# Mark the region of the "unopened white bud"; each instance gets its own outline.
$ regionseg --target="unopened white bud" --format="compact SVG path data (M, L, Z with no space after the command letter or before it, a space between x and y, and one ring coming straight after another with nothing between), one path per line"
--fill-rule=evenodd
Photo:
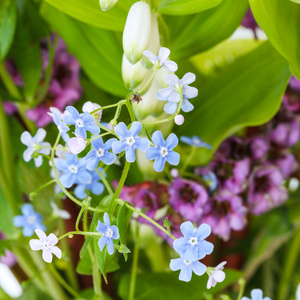
M119 0L99 0L99 3L102 10L105 11L112 9L118 1Z
M180 115L176 115L174 119L175 124L180 125L182 125L184 123L184 119L183 115L179 114Z
M82 110L83 112L87 112L90 113L102 107L100 105L96 103L92 103L91 101L88 101L83 105ZM96 115L99 122L100 122L102 114L102 110L100 110L95 113L95 115Z
M150 39L151 27L151 12L150 7L145 1L140 1L133 4L130 9L127 17L125 26L123 34L123 46L125 54L128 60L131 64L135 64L141 59L143 55L143 51L146 50Z
M87 143L83 137L79 136L74 137L69 139L68 144L70 151L74 154L78 154L84 150L86 146Z

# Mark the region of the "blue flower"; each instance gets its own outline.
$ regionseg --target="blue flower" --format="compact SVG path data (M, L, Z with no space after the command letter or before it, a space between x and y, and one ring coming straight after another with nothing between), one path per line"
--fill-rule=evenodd
M118 154L126 150L125 156L128 162L134 162L136 158L135 153L136 148L142 151L146 151L150 145L149 139L138 137L138 133L141 131L142 127L141 123L135 121L132 124L130 129L128 130L126 126L123 122L119 123L114 129L115 133L117 134L121 141L116 141L112 143L112 149L115 154Z
M212 149L212 146L209 144L203 141L200 137L196 136L193 136L192 138L185 136L181 136L180 139L183 142L192 146L199 147L197 148L203 147L208 149Z
M209 187L209 189L210 193L211 193L217 189L218 185L218 180L214 172L210 171L209 172L203 175L203 178L205 182Z
M86 189L90 190L93 194L98 195L102 194L104 190L104 185L100 182L98 181L101 179L99 174L97 172L93 172L91 173L92 177L91 181L87 184L78 184L74 191L75 196L80 199L84 199L87 197L86 190ZM103 168L99 168L99 172L103 172ZM106 176L105 173L104 176Z
M199 276L203 275L206 271L207 267L203 264L197 260L195 261L189 261L181 257L176 259L171 259L170 264L170 268L172 271L176 271L181 270L179 276L179 280L183 281L188 282L191 280L192 276L192 272Z
M66 143L68 142L70 138L68 134L66 133L70 130L69 128L62 119L63 115L63 114L58 115L58 109L56 108L50 107L51 114L50 112L49 114L53 119L53 120L59 131L63 139Z
M107 165L111 165L116 159L116 155L108 151L112 148L112 143L118 140L114 139L115 138L108 140L104 145L103 140L100 136L99 138L91 142L93 149L88 153L86 157L87 163L87 169L92 171L96 169L100 161L102 161Z
M172 165L178 165L180 159L180 155L172 150L177 146L178 142L178 138L175 134L171 133L166 140L166 142L164 141L162 133L159 131L155 131L152 136L152 140L155 146L156 147L151 147L147 149L146 153L147 159L151 160L155 159L154 166L155 171L160 172L164 169L165 163L166 161Z
M46 228L42 223L43 218L42 217L39 213L35 212L33 206L30 204L24 204L21 208L23 215L19 215L14 217L13 221L15 226L18 227L23 227L23 234L25 237L29 237L33 235L35 230L36 229L40 229L44 231L46 230Z
M173 248L185 259L189 261L194 261L199 260L203 258L207 255L212 253L214 247L213 244L204 239L209 236L211 232L210 226L204 223L200 225L198 229L194 228L192 222L188 221L181 224L180 228L183 235L183 237L175 240L173 243Z
M80 114L79 113L74 107L70 106L69 106L65 109L72 115L64 115L63 120L66 124L71 125L75 125L75 134L81 136L85 139L87 136L86 131L88 131L96 135L100 133L100 129L99 128L95 123L95 119L87 112Z
M109 217L107 213L105 213L104 216L104 223L98 221L98 225L96 229L97 231L103 235L99 240L98 244L100 248L101 252L103 250L106 244L107 244L107 249L109 254L112 255L114 251L114 248L113 239L118 239L119 237L119 231L117 227L118 226L112 225L111 227Z
M247 297L242 297L242 299L240 300L272 300L268 297L263 298L263 294L262 290L258 289L253 289L251 292L251 299Z
M176 112L178 103L179 103L182 96L182 103L181 108L184 112L188 112L193 110L194 106L187 100L195 97L198 95L198 91L195 87L191 87L187 85L195 81L195 74L189 72L189 73L185 74L181 80L177 76L173 74L168 75L165 79L166 83L170 85L169 87L158 90L157 98L162 101L169 101L164 107L164 111L169 114L173 114Z
M75 183L83 184L85 185L89 184L92 180L92 175L87 171L86 166L86 160L83 158L78 160L77 155L73 154L67 154L65 155L66 159L55 159L55 165L57 169L63 173L60 177L59 179L61 183L65 188L69 188Z
M46 135L46 131L42 128L39 128L35 136L33 138L31 135L28 131L23 132L21 136L21 142L27 146L28 147L24 152L23 157L26 162L30 161L34 152L40 153L42 154L49 155L51 147L50 143L46 142L43 142L44 139ZM43 157L41 155L34 159L36 167L40 167L41 166L43 161Z

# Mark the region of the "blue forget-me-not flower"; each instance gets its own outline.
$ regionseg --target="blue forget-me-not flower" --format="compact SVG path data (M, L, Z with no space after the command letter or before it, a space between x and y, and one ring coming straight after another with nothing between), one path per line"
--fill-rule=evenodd
M103 139L100 137L91 142L93 149L88 153L86 157L87 163L87 169L92 171L96 169L100 161L104 161L102 162L107 165L111 165L116 159L116 155L108 151L112 148L112 143L118 140L114 138L110 139L105 143L103 143Z
M195 261L189 261L185 259L182 257L174 259L171 259L170 264L170 268L172 271L176 271L181 270L179 276L179 280L188 282L191 280L193 271L196 275L200 276L204 274L207 268L206 266L197 260Z
M109 216L106 212L104 215L104 224L100 221L98 221L98 225L96 229L97 231L103 235L99 240L98 243L99 246L101 251L103 250L106 244L107 244L107 249L109 254L112 255L114 251L114 248L113 239L118 239L119 237L119 231L117 227L118 226L112 225L111 227Z
M68 134L66 133L70 130L69 128L63 120L63 114L59 114L58 109L56 108L50 107L50 109L51 113L47 113L53 118L53 120L59 131L61 135L61 136L66 143L68 142L70 138Z
M135 153L135 149L138 149L142 151L146 151L150 145L149 139L145 138L140 138L138 135L142 128L142 124L136 121L132 123L132 124L129 130L127 129L126 125L122 122L117 125L114 129L115 133L117 134L121 141L114 141L112 144L112 149L115 154L118 154L126 150L125 156L127 161L131 163L135 161L136 157Z
M191 146L194 146L198 148L203 147L208 149L212 149L212 146L209 144L203 141L200 137L196 136L192 136L191 138L186 136L181 136L180 139L183 142Z
M36 229L40 229L44 231L46 230L46 228L42 223L43 218L42 217L39 213L35 212L33 206L30 204L24 204L21 208L22 214L24 215L19 215L14 217L13 221L15 226L18 227L23 227L23 234L25 237L29 237L33 235L35 230Z
M71 125L75 125L75 134L81 136L85 139L87 136L86 130L96 135L100 133L100 129L99 128L95 123L95 119L87 112L80 114L79 113L75 108L71 106L67 106L66 110L71 114L69 115L64 115L63 120L66 124Z
M173 243L173 248L185 259L189 261L194 261L199 260L203 258L207 255L212 253L214 247L213 244L205 240L211 233L211 229L209 225L204 223L199 226L199 228L194 228L193 224L189 221L188 221L181 224L180 228L183 235L183 237L175 240Z
M155 171L160 172L164 169L165 163L166 161L172 165L178 165L180 159L180 155L172 150L177 146L178 142L178 140L177 136L173 133L170 134L166 140L167 141L164 141L162 133L159 131L155 131L152 136L152 140L155 146L156 147L151 147L147 149L146 153L147 159L151 160L155 159L154 166Z
M263 293L261 289L253 289L251 292L251 299L247 297L242 297L242 299L240 300L272 300L268 297L263 298Z
M78 160L77 155L73 154L66 154L65 157L67 159L55 159L55 165L58 170L62 172L62 174L59 179L61 183L65 188L70 188L74 183L85 184L83 185L89 184L92 180L92 176L88 171L86 168L86 160L83 158Z
M164 111L169 114L173 114L176 112L178 103L179 103L182 96L182 103L181 108L184 112L188 112L193 110L194 106L187 100L195 97L198 95L198 90L194 87L190 87L189 84L195 81L195 74L189 72L184 75L182 79L179 79L176 75L172 74L168 75L165 79L166 83L169 84L169 87L158 90L157 98L162 101L169 101L164 107Z
M23 153L23 157L26 162L30 161L33 156L34 152L40 153L42 154L49 155L51 146L49 142L43 142L44 139L46 135L46 131L42 128L39 128L35 136L33 138L31 135L28 131L23 132L21 136L21 142L28 147ZM42 165L43 159L42 155L40 155L36 158L34 158L35 163L36 167L40 167Z

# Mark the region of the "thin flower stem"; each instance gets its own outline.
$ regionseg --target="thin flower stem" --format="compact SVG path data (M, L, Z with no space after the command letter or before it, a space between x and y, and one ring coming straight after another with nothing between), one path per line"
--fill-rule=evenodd
M184 165L183 166L180 171L180 173L183 173L189 165L193 158L194 158L197 148L196 146L192 146L191 148L192 148L190 153L186 160L185 161Z
M63 235L58 238L58 240L60 240L70 235L75 235L73 234L77 235L92 236L100 237L103 236L99 233L92 232L78 231L70 231Z
M103 174L103 172L100 172L97 168L96 171L99 175L102 181L110 195L113 195L113 191L110 185L106 179Z
M130 101L130 97L132 94L133 93L129 93L126 98L126 103L125 103L129 113L131 120L131 122L134 122L135 120L135 115L133 110L132 105Z
M165 119L151 122L140 121L140 123L147 126L150 125L154 125L163 123L168 122L174 119L175 117L175 115L173 115Z
M132 206L126 201L119 198L119 199L116 200L118 201L120 205L124 205L125 204L127 208L135 212L142 217L148 221L156 227L160 229L162 231L167 235L173 239L175 240L176 239L170 232L155 221L137 209Z
M43 189L54 183L56 183L56 179L52 179L54 180L51 180L38 188L31 193L37 193Z
M131 163L130 165L130 163L126 161L125 164L122 175L120 179L119 183L115 192L112 199L112 203L118 198L123 187L129 171Z
M79 228L79 223L82 215L85 210L86 207L84 206L82 206L80 211L77 217L75 227L76 231L80 231Z
M128 299L131 300L133 300L135 291L136 279L138 263L139 251L139 241L140 243L139 229L138 224L134 224L136 225L135 236L135 240L134 238L135 244L134 249L132 266L131 273L130 284L129 291L129 295Z
M114 104L106 106L104 106L95 110L91 112L91 114L95 114L97 112L101 110L107 109L121 105L125 104L126 100L122 99L124 100L121 100L118 102Z
M106 132L104 133L99 135L92 138L88 141L86 146L87 146L93 141L101 137L112 133L110 132Z
M240 290L238 295L237 300L241 300L242 297L244 293L245 283L245 281L242 277L238 282L240 286Z

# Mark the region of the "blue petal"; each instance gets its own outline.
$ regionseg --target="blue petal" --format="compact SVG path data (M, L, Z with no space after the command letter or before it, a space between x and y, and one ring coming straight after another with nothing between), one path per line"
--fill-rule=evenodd
M76 123L76 119L75 119L71 116L64 116L63 119L64 122L69 125L75 125Z
M142 124L140 122L134 121L131 126L129 132L129 136L133 136L133 137L137 136L139 132L140 132L142 128Z
M67 153L66 155L65 153L65 157L68 165L77 164L77 155L71 153Z
M106 212L104 215L104 221L107 226L110 227L110 219L108 214Z
M128 137L128 131L126 126L125 123L121 122L122 123L117 124L114 129L114 130L117 135L118 136L122 139L126 139L124 138Z
M65 171L67 171L69 166L66 160L64 159L56 159L54 160L55 166L59 171L67 172Z
M63 139L66 143L68 142L70 138L68 134L65 132L61 132L61 135Z
M164 110L167 114L171 114L172 115L176 112L177 108L177 103L173 102L168 102L166 105L165 103Z
M160 153L158 148L156 147L151 147L147 149L146 154L147 159L151 161L151 160L156 159L160 157Z
M79 183L83 184L87 184L86 185L91 183L92 181L92 175L87 171L80 171L82 172L78 172L76 178L77 179Z
M177 136L173 133L171 133L166 140L165 147L169 150L173 150L178 144L178 140Z
M101 252L103 250L105 246L108 242L108 238L104 235L99 239L98 244Z
M171 153L170 151L166 157L167 162L172 165L178 165L180 160L180 156L177 152L171 151Z
M91 113L85 112L81 114L81 117L84 123L86 124L90 124L96 121L94 119L90 114Z
M93 149L89 151L85 158L87 161L90 159L95 157L97 152L95 149Z
M154 132L152 136L152 140L156 147L157 146L165 146L165 142L162 134L161 131L158 130Z
M187 99L183 99L181 109L185 112L189 112L193 110L194 108L194 107Z
M79 135L82 136L85 140L87 136L86 132L86 128L84 127L76 127L75 132L76 135Z
M28 219L23 216L18 215L20 216L15 216L13 220L14 226L18 227L22 227L28 222L26 222L27 220Z
M116 141L112 143L112 149L113 153L118 154L126 150L127 146L126 142L124 141Z
M181 270L179 277L179 280L183 281L188 282L191 280L192 276L192 272L191 267L187 266L188 265L184 265L184 266Z
M34 226L28 225L30 226L25 225L23 228L22 232L24 237L30 237L34 234L34 230L36 230L32 227Z
M71 106L67 106L66 109L71 115L75 120L79 118L80 117L79 112L75 108Z
M199 276L203 275L206 271L207 267L203 264L198 261L194 261L196 262L192 262L191 267L192 271L197 275Z
M192 138L187 137L185 136L181 136L180 139L181 141L192 146L194 145Z
M184 253L186 251L186 247L189 245L185 239L183 238L178 238L180 239L176 239L173 243L173 246L174 250L175 250L180 253Z
M86 124L84 127L86 130L94 134L94 135L98 135L100 133L100 129L97 125L93 124Z
M100 221L98 221L98 226L97 224L96 230L100 233L104 235L106 233L107 227L107 226Z
M263 298L263 294L262 290L258 289L253 289L251 292L251 294L252 300L262 300Z
M97 138L98 139L92 141L91 143L94 149L95 149L103 148L103 139L101 137ZM94 139L94 136L93 137Z
M86 168L91 171L94 171L97 167L99 163L100 159L101 158L96 156L91 158L90 158L87 163Z
M112 255L114 252L114 246L113 241L110 237L108 240L108 244L107 249L109 254Z
M214 245L211 243L205 240L201 241L199 241L198 246L198 248L200 248L202 253L206 255L208 255L212 253L214 248Z
M101 161L102 160L104 164L109 165L111 165L116 159L117 158L115 154L108 152L107 152L101 157Z
M162 172L163 170L165 165L166 159L166 158L161 156L157 158L154 163L154 170L157 172Z
M208 237L211 233L211 228L208 224L204 223L200 225L196 231L196 235L198 239L199 240L203 240Z
M87 196L87 195L85 191L86 189L86 185L79 185L74 189L74 193L77 198L81 199L85 199Z
M104 185L102 183L95 181L90 185L90 190L91 190L93 194L98 195L102 194L104 190Z
M119 237L119 231L117 227L118 226L113 225L112 227L111 225L111 229L113 232L113 239L118 239Z
M30 204L24 204L23 206L22 204L21 210L24 216L31 216L35 215L35 212L33 206Z
M189 245L187 248L186 252L184 254L184 258L189 261L195 261L200 259L204 257L199 257L198 251L198 247L196 246Z
M135 143L135 147L142 151L146 151L149 147L150 145L150 141L146 138L136 138Z
M170 264L170 269L173 271L177 271L181 269L184 265L182 258L177 258L175 259L171 259Z
M112 143L118 140L116 138L112 138L107 141L106 142L103 147L104 150L107 151L111 149L112 147Z
M132 146L131 146L127 147L127 149L125 155L127 162L131 162L131 163L135 161L136 158L135 153L135 148Z
M70 188L74 183L76 176L77 175L71 172L66 172L68 173L63 174L59 179L62 185L66 188Z
M180 225L180 229L183 235L183 236L188 237L194 236L195 234L194 226L193 225L190 221L187 221L185 222Z

